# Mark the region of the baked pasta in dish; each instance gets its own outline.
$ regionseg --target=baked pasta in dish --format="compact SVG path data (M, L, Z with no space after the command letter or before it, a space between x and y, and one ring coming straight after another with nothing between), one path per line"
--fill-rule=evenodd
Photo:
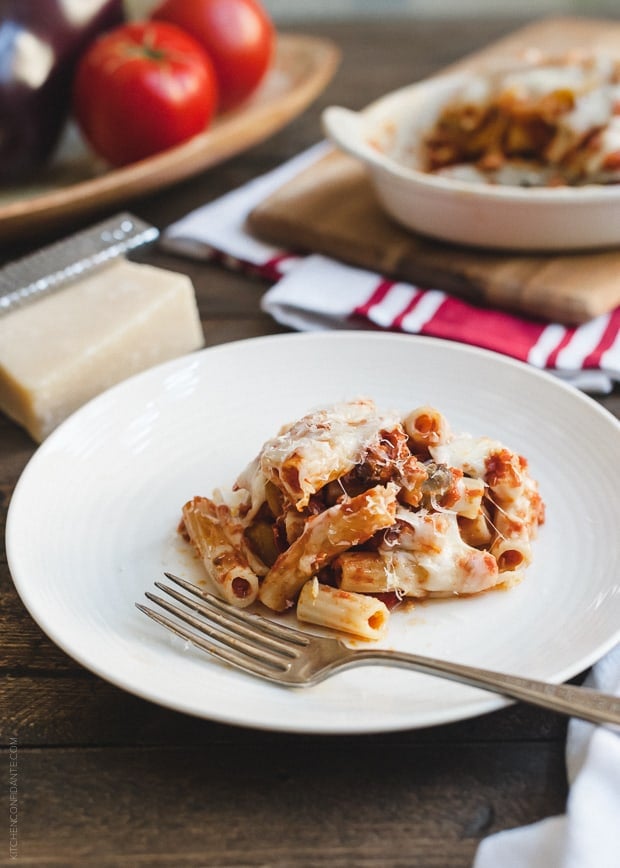
M196 496L183 506L179 531L193 545L216 592L235 605L246 606L258 600L277 613L295 607L299 619L369 639L383 636L391 609L403 600L473 594L517 582L532 559L531 543L544 519L544 506L525 459L493 439L452 433L446 418L435 408L422 406L404 415L379 411L372 399L359 399L316 410L287 426L265 443L255 460L242 472L227 497L217 490L212 497Z
M530 55L530 62L512 69L476 75L468 79L461 90L442 108L432 129L428 130L422 141L422 169L456 179L522 186L551 186L618 183L620 179L620 61L605 56L572 52L556 59Z

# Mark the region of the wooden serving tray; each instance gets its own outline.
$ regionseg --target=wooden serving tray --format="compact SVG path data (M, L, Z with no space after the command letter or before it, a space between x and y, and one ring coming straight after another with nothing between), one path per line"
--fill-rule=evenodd
M340 50L331 40L306 34L279 34L273 65L257 92L242 107L216 118L210 129L175 147L125 167L110 170L101 164L70 126L59 153L36 181L21 187L0 189L0 243L26 236L76 218L89 216L104 208L125 204L128 200L165 187L208 169L264 140L279 130L304 111L326 86L336 71L340 58Z
M286 248L319 253L425 287L438 288L486 304L568 324L583 322L620 306L620 250L567 253L527 254L479 250L428 239L398 226L380 209L363 166L351 157L335 150L278 190L252 211L248 221L249 229L264 240ZM448 68L470 70L494 58L532 48L556 52L579 46L620 53L620 22L562 18L535 22Z

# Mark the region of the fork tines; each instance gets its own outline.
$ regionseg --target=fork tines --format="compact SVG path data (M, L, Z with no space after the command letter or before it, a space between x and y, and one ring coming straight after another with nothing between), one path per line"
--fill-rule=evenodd
M187 595L160 582L155 582L155 586L184 607L182 608L155 594L146 591L146 598L179 620L174 621L146 606L136 603L137 608L149 617L178 636L221 660L263 677L281 678L299 654L309 643L309 637L290 627L279 625L259 616L233 607L189 582L167 571L165 576L192 596Z

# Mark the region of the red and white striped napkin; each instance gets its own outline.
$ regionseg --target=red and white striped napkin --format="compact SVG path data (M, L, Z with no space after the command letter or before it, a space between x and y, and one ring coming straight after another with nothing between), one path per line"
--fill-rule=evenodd
M198 209L172 225L162 234L161 245L169 251L199 259L217 259L228 267L247 270L270 281L275 285L263 296L262 307L279 323L301 331L331 328L378 328L444 338L492 350L548 370L588 392L607 393L620 378L620 308L576 327L541 321L495 309L480 307L433 288L421 288L318 255L299 256L264 243L249 234L245 227L247 214L265 198L329 150L327 143L320 143L269 173Z

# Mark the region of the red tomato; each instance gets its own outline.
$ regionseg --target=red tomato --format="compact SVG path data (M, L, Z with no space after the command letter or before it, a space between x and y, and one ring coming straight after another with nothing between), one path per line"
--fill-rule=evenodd
M98 154L114 165L124 165L147 157L178 144L205 130L214 114L217 103L217 84L212 65L204 50L192 37L173 25L160 22L148 22L123 25L96 40L81 60L75 77L73 101L74 113L84 135Z
M233 108L246 99L257 87L263 78L271 62L275 40L275 31L271 20L258 0L166 0L156 8L151 17L157 20L164 20L177 25L195 37L204 47L212 60L217 76L221 111Z

